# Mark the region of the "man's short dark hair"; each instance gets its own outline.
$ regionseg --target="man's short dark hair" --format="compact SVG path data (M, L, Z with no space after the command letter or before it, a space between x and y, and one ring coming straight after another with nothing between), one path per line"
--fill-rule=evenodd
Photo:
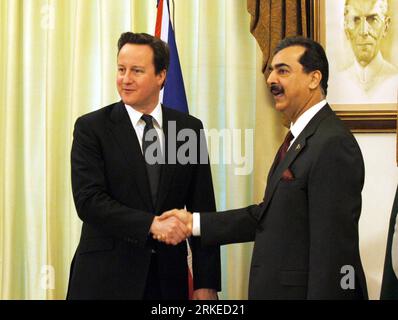
M155 73L158 74L163 70L168 70L170 59L169 47L165 42L160 39L146 33L140 33L126 32L122 33L118 41L118 55L122 47L126 44L130 44L147 45L151 47L153 51L154 57L154 61Z
M321 87L325 96L327 95L328 82L329 72L329 67L327 57L325 52L323 48L320 44L313 40L308 38L300 37L287 37L280 42L276 48L274 54L275 54L284 49L293 46L300 46L306 49L300 58L299 63L303 66L304 72L308 73L317 70L321 72L322 76L321 83Z

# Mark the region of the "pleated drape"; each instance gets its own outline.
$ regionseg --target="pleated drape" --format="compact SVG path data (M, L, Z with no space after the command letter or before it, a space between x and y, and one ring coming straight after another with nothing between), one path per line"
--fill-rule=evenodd
M307 37L313 37L313 28L311 24L313 20L312 11L313 0L247 0L247 7L251 17L251 24L250 28L253 35L256 39L263 53L264 57L263 72L278 42L284 38L290 36L301 35Z

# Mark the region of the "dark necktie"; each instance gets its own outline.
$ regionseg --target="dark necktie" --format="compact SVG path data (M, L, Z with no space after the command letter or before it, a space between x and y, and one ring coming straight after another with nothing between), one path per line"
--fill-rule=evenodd
M277 164L279 164L285 157L291 142L292 141L294 137L291 132L290 130L289 130L278 152L278 157Z
M155 207L156 205L157 195L161 169L161 163L154 163L154 159L159 159L157 152L161 152L160 145L160 140L156 130L153 125L153 117L149 115L144 114L141 118L145 123L145 124L142 142L142 149L146 164L147 172L150 186L153 205ZM154 146L147 152L148 148L153 145ZM152 133L149 136L148 133Z

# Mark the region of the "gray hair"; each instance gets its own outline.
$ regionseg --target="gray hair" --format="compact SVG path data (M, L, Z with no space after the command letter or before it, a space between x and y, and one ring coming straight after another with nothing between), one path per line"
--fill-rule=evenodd
M389 7L388 0L375 0L375 3L378 2L380 3L379 6L381 10L383 15L386 16L388 15L388 9ZM347 6L350 4L348 3L352 0L345 0L344 15L345 17L347 14Z
M389 7L388 0L374 0L375 3L378 3L382 13L385 19L386 18L388 17L388 9ZM348 13L349 2L353 0L345 0L344 13L344 29L347 29L349 21L347 21Z

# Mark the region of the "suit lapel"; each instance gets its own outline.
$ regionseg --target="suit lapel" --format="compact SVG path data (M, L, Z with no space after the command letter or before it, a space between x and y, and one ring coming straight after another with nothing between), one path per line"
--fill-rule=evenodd
M323 119L330 115L335 114L327 103L315 116L314 116L301 133L296 139L286 154L285 158L275 167L275 163L272 165L273 171L270 170L270 174L268 178L267 186L265 192L263 209L259 219L261 219L269 204L272 197L281 178L284 171L289 168L294 161L298 156L305 148L308 140L315 132L318 126Z
M137 189L148 208L153 208L149 183L148 180L145 162L138 139L127 112L123 103L119 102L112 111L110 117L109 128L113 134L122 151L127 163L131 170L131 179L136 185Z
M282 145L281 145L278 150L277 153L276 153L272 164L267 177L267 186L269 183L270 179L275 171L277 164L277 163L279 156L278 156L280 151L282 147Z
M167 108L162 105L163 128L164 136L164 155L165 163L162 167L161 175L159 185L157 202L155 206L157 212L159 212L166 197L170 188L172 181L173 175L177 164L168 164L168 160L169 152L176 153L176 150L170 146L168 142L169 138L176 146L177 142L176 139L176 135L179 129L176 118L173 118ZM174 122L174 127L170 125L169 121Z

